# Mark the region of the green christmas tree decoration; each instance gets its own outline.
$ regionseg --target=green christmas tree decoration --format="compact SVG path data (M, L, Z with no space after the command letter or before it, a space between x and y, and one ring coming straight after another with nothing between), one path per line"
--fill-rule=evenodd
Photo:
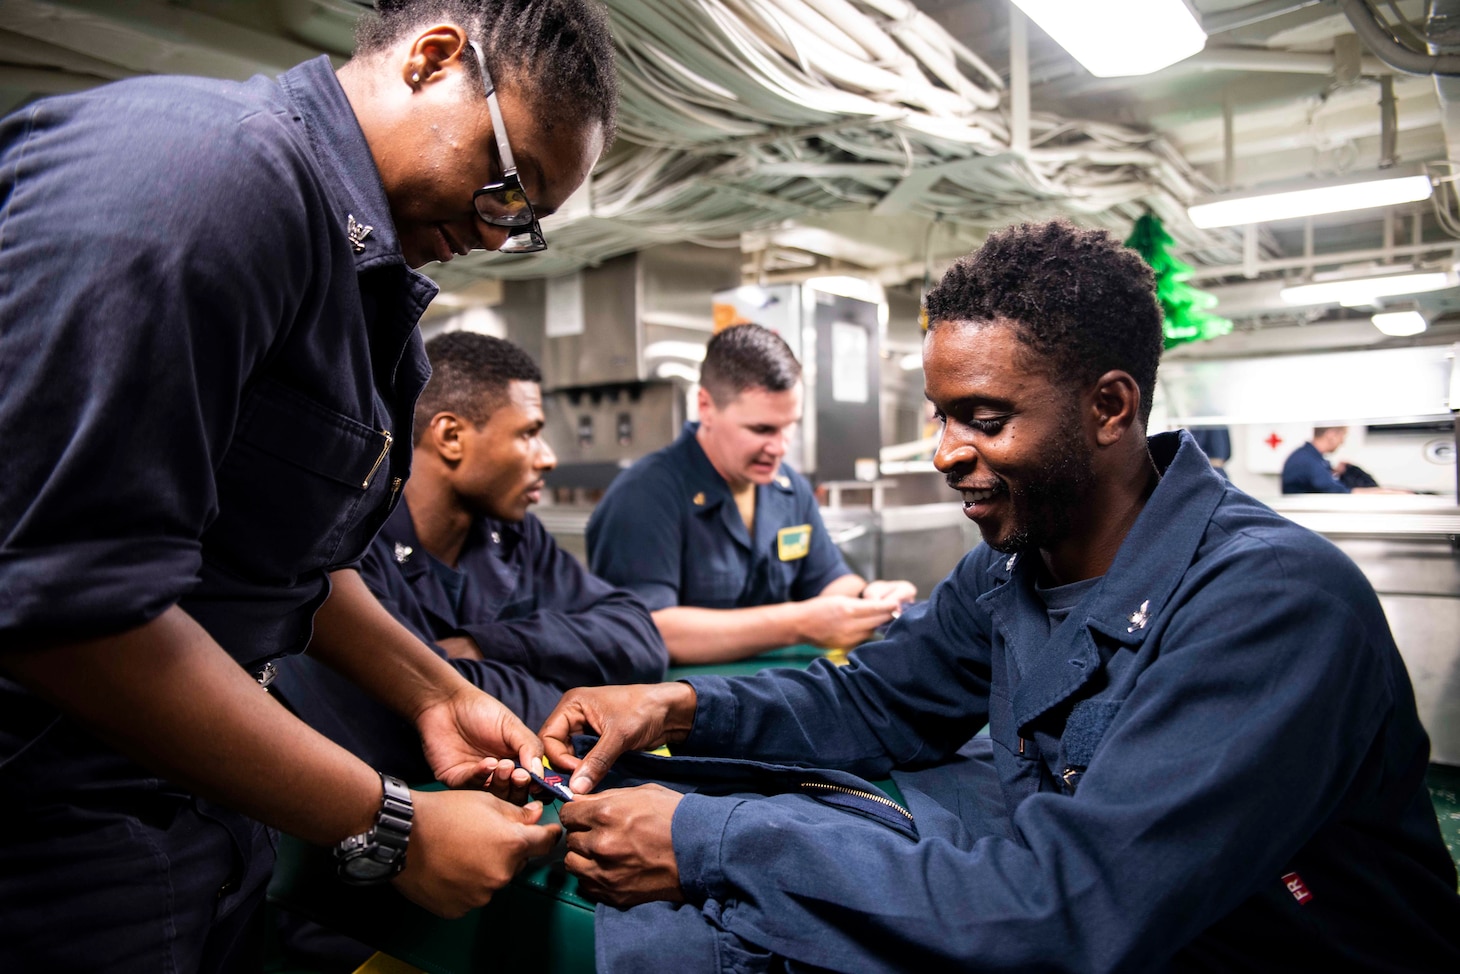
M1193 272L1193 268L1176 258L1172 252L1175 241L1164 229L1158 217L1148 213L1138 219L1125 245L1137 251L1155 271L1158 299L1163 312L1164 347L1168 349L1184 343L1214 338L1232 331L1232 321L1207 312L1218 303L1216 297L1187 283Z

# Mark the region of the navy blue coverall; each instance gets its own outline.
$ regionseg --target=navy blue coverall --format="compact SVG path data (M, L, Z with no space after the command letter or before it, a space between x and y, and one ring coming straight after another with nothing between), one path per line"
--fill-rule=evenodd
M874 780L892 774L914 815L917 839L797 794L754 799L690 794L678 805L671 830L686 905L653 904L598 913L599 970L754 971L814 969L845 971L1460 971L1460 897L1424 782L1428 750L1408 677L1375 594L1359 570L1328 542L1277 515L1219 477L1187 433L1149 438L1161 480L1106 574L1053 632L1038 592L1039 556L975 548L925 602L908 609L883 641L858 648L845 668L818 661L807 672L779 669L740 679L692 677L698 700L692 731L675 755L723 755L849 771ZM958 752L988 722L996 786Z
M417 538L407 503L400 503L359 566L365 582L393 615L441 655L435 640L464 635L475 641L486 659L453 659L449 661L470 682L499 699L531 727L539 727L568 688L620 683L645 683L662 681L669 658L648 610L633 596L594 577L571 555L558 547L539 519L530 513L519 524L484 518L473 523L454 570L462 587L459 602L450 596L441 574L452 571L434 560ZM282 699L307 722L378 769L412 781L431 780L415 728L326 667L303 655L282 662L275 686Z
M1331 466L1316 447L1310 442L1306 442L1294 451L1285 461L1281 475L1281 489L1284 494L1322 493L1351 493L1351 489L1336 477Z
M850 571L825 530L811 487L802 476L783 463L771 484L756 486L755 538L750 537L727 483L715 469L695 437L698 423L688 423L675 443L637 461L630 469L616 477L589 520L586 538L592 571L609 582L632 591L653 611L679 605L718 609L741 608L809 599ZM810 533L805 553L783 542L803 527Z
M0 436L7 446L0 505L0 651L128 631L178 604L249 671L305 647L332 569L356 562L387 516L411 463L411 411L430 371L415 322L437 289L404 263L371 152L327 58L320 57L279 76L240 83L161 77L131 80L33 104L0 122ZM263 826L201 800L101 743L76 722L10 680L0 680L0 970L212 970L233 946L225 929L259 904L274 856Z

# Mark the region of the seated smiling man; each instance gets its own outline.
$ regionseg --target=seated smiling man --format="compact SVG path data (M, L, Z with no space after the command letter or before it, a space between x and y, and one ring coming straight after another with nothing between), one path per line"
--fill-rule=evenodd
M635 597L592 576L572 555L560 549L528 507L539 499L544 472L555 466L555 456L544 438L539 368L524 351L507 341L459 331L438 337L425 345L433 373L416 406L413 468L401 501L369 549L360 568L366 584L397 619L450 662L468 681L499 699L530 726L539 726L566 689L577 686L662 680L668 657L649 613ZM409 724L377 705L329 669L304 656L289 660L276 681L277 692L299 716L330 738L379 767L410 781L430 780L417 735Z
M867 581L851 572L826 533L810 484L783 461L791 431L802 415L801 368L785 341L767 328L746 324L725 329L708 342L698 395L699 423L688 423L676 443L644 458L615 479L590 519L586 535L593 572L636 593L650 607L674 663L703 664L734 660L798 642L846 649L866 640L918 594L906 581Z
M953 267L926 297L925 388L944 425L934 460L985 539L934 591L843 667L767 670L755 676L572 691L542 728L545 751L582 795L560 809L579 889L624 909L599 911L600 971L832 970L866 972L961 970L1151 971L1460 970L1460 896L1424 782L1429 750L1407 675L1372 587L1339 550L1223 481L1185 432L1146 434L1162 339L1151 269L1106 233L1057 222L1002 230ZM912 818L899 830L792 793L759 798L681 793L651 784L587 794L624 752L670 743L678 761L700 755L834 769L897 782ZM570 735L592 729L602 736L581 761L571 749Z

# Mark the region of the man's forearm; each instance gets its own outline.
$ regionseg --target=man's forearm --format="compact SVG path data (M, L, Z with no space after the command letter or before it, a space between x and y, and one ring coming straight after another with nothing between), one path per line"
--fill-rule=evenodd
M659 610L652 613L673 663L684 665L747 657L772 649L805 641L802 621L804 603L790 602L764 606L723 610L678 606Z
M463 680L447 660L400 623L372 594L357 571L344 570L331 573L332 593L317 613L309 652L403 716L413 720L425 708L461 686Z
M865 579L853 572L839 577L826 585L817 595L824 596L839 595L851 597L859 597L868 583Z
M185 788L310 841L325 844L369 829L380 804L381 788L378 776L367 765L300 722L274 700L183 610L173 607L151 622L122 634L47 647L17 650L0 656L0 667L22 685L82 723L110 745Z

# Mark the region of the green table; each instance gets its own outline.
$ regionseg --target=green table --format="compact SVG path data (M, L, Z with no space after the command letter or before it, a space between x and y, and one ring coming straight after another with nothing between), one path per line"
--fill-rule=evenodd
M753 674L772 667L795 667L803 669L817 659L827 658L837 662L845 662L846 652L842 650L830 650L811 645L800 644L774 650L740 661L707 665L671 666L666 675L666 680L677 680L692 676L709 675L735 676Z

